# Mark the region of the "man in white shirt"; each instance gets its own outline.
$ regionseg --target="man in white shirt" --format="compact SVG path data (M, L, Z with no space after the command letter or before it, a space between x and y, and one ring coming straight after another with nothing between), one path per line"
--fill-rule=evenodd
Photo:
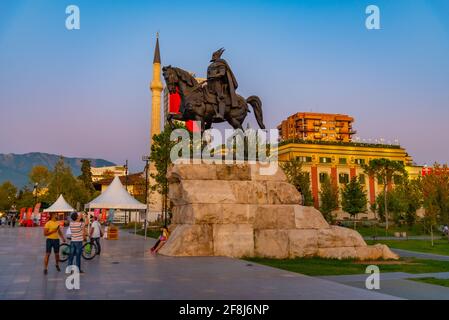
M94 220L91 225L90 233L90 237L92 241L96 244L98 251L97 249L97 253L99 256L101 252L101 248L100 239L103 235L103 231L102 230L101 225L98 221L98 219L95 215L93 219Z

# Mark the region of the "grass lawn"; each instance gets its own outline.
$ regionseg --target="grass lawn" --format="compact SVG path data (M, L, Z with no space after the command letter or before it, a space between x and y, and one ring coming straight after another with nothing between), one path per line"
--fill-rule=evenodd
M420 282L428 283L429 284L438 285L446 287L449 287L449 279L439 279L431 277L426 277L428 278L411 278L407 280L410 280Z
M430 240L378 240L374 241L370 240L366 241L368 245L369 244L381 243L385 244L392 248L408 250L426 253L430 253L444 255L449 255L449 243L447 239L438 239L434 241L434 245L432 248Z
M358 224L355 230L359 232L362 236L366 237L379 236L377 237L388 236L393 237L396 232L406 232L408 236L417 236L428 235L428 234L421 225L417 224L411 227L407 226L391 226L386 234L385 227L375 226L364 226ZM354 229L352 224L347 226Z
M154 228L148 228L147 231L147 237L156 239L159 238L160 234L161 234L160 227ZM131 229L131 227L122 227L120 228L127 232L134 233L134 225ZM136 234L139 235L144 236L145 234L141 227L138 227L137 230Z
M444 272L449 271L449 263L442 261L415 259L402 259L398 261L368 261L362 262L351 260L338 260L315 258L303 258L279 260L275 259L255 258L248 258L245 260L285 270L312 276L337 275L364 274L368 265L378 265L381 272L404 272L416 274L417 273Z

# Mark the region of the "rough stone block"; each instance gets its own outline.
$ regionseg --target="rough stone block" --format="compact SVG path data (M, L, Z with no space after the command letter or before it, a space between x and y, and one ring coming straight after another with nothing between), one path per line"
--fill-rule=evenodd
M255 230L255 255L259 257L274 258L283 259L288 258L289 254L289 239L287 230Z
M233 189L230 184L230 181L208 180L184 180L181 182L182 196L185 202L190 203L236 203L236 198Z
M194 214L191 205L177 205L179 206L174 206L172 210L173 215L172 219L174 224L194 224L195 222Z
M255 210L255 214L254 229L285 229L294 228L295 224L294 217L294 211L291 206L279 205L258 205Z
M361 260L374 260L383 259L388 260L390 259L395 260L399 259L399 256L392 252L386 245L381 244L377 244L372 246L368 246L356 247L356 250L357 258Z
M194 164L178 164L173 166L170 166L167 173L167 177L169 181L184 180L216 180L217 178L216 169L216 165Z
M288 181L282 169L277 165L277 167L273 174L261 174L264 173L269 173L264 171L268 171L269 166L267 165L262 165L259 163L256 164L251 164L250 167L251 176L251 180L256 181L275 181L284 182Z
M325 229L330 227L327 222L319 211L313 207L308 207L297 205L294 206L295 218L295 227L298 229Z
M247 181L251 180L250 166L247 164L218 164L220 165L216 165L216 169L217 179L220 180L243 180Z
M291 230L288 230L289 242L289 258L302 257L311 257L316 255L318 250L318 230L312 229L295 229Z
M366 242L365 242L360 234L354 230L347 228L335 226L331 226L327 229L320 229L318 239L318 246L321 248L344 247L355 247L366 246Z
M300 204L301 198L300 194L294 186L286 182L270 181L266 181L267 189L267 198L268 204Z
M268 203L266 182L264 181L251 181L247 183L248 191L248 203L253 204L266 204Z
M251 205L247 204L222 204L222 213L221 217L218 221L223 224L253 224L255 216L255 211Z
M249 257L254 255L254 239L252 226L248 224L217 224L213 226L214 251L214 255L218 256L241 257Z
M189 224L183 224L181 225L177 225L166 244L161 249L159 253L163 255L174 256L214 256L213 243L213 231L211 225Z

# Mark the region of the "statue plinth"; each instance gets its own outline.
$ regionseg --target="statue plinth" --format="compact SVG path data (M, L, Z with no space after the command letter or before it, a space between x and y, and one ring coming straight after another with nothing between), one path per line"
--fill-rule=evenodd
M169 198L174 204L170 238L159 253L170 256L210 256L283 258L306 257L317 257L343 259L352 258L363 260L390 259L399 258L384 245L368 246L358 232L351 229L329 225L317 209L299 205L301 196L294 186L288 183L280 167L274 175L260 175L260 165L244 163L231 165L219 164L175 164L168 171L169 189Z

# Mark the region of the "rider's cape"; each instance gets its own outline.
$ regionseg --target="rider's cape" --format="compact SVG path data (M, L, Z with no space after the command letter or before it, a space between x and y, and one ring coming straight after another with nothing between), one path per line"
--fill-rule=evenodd
M231 99L231 105L234 107L238 106L237 96L235 91L238 87L238 84L236 79L230 67L226 61L227 60L222 59L218 59L214 62L217 63L222 63L226 68L226 74L227 82L229 86L229 92Z

